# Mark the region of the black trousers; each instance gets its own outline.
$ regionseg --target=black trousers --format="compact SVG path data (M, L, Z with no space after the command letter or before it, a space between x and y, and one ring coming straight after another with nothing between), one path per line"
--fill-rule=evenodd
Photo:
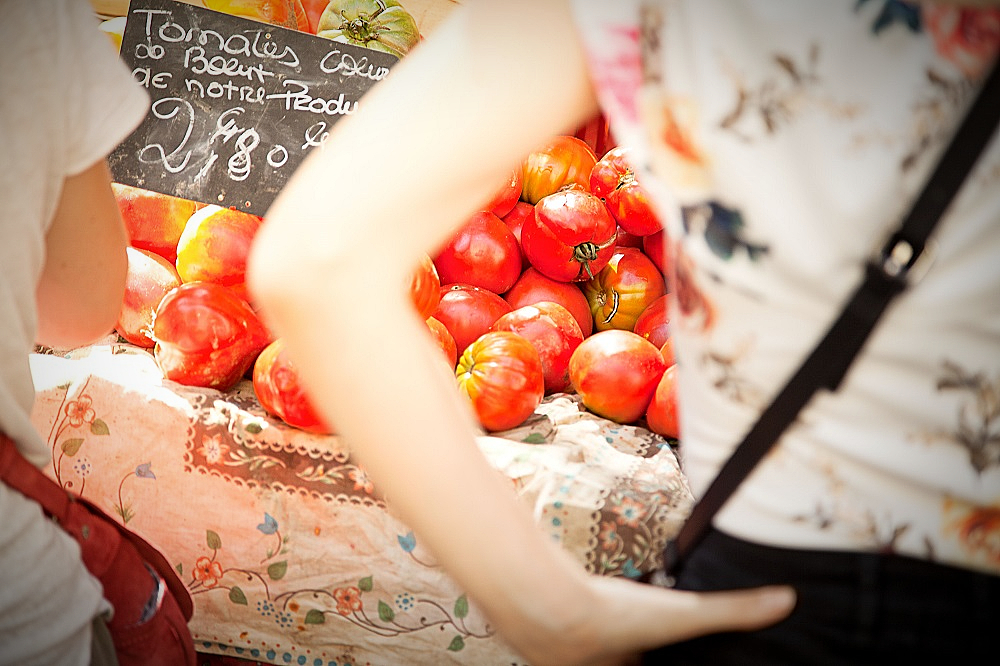
M993 576L896 555L832 551L793 550L753 544L713 530L687 561L675 587L690 590L719 590L744 588L777 583L794 585L798 595L795 609L786 620L760 631L716 634L668 646L644 655L643 664L773 665L778 664L836 665L929 663L952 664L1000 664L1000 576Z

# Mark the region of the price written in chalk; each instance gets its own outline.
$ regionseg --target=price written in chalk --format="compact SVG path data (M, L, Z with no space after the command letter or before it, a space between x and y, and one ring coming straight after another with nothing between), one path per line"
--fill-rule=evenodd
M395 56L169 0L132 0L123 37L121 54L136 79L150 94L152 106L140 126L111 154L110 163L116 181L193 200L224 205L262 215L308 152L321 145L335 121L358 110L362 96L398 62Z

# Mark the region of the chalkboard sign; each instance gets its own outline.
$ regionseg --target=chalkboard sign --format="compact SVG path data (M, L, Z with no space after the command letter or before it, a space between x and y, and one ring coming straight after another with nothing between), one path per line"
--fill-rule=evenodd
M391 55L170 0L131 0L120 54L151 97L151 109L140 125L108 158L116 182L206 203L211 203L263 215L306 154L320 143L337 120L357 110L361 96L386 75L398 59Z

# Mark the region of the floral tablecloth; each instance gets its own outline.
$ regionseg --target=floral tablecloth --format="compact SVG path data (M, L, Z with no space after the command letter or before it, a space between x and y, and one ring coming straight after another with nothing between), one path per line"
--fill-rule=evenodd
M35 353L31 359L37 394L33 418L52 448L48 473L63 485L96 502L163 550L191 591L196 606L191 626L199 652L242 657L267 663L319 666L419 664L516 664L522 661L500 640L475 606L438 566L411 531L394 516L369 479L333 437L308 434L265 416L247 380L228 393L188 387L164 380L147 350L112 342L61 354ZM514 430L478 439L487 460L510 479L512 492L529 505L539 526L554 537L591 573L634 576L652 568L663 543L676 532L691 507L691 496L668 441L642 428L614 424L584 411L573 395L549 396L527 423Z

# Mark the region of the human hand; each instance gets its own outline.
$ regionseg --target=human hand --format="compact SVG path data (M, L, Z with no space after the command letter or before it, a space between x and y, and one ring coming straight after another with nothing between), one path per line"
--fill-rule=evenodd
M786 617L794 607L795 597L792 587L777 586L734 591L704 592L681 591L644 584L618 577L592 576L587 583L594 602L584 608L579 608L572 619L560 629L548 627L541 631L536 644L517 646L533 666L625 666L635 663L639 653L660 646L716 632L753 630L765 627Z

